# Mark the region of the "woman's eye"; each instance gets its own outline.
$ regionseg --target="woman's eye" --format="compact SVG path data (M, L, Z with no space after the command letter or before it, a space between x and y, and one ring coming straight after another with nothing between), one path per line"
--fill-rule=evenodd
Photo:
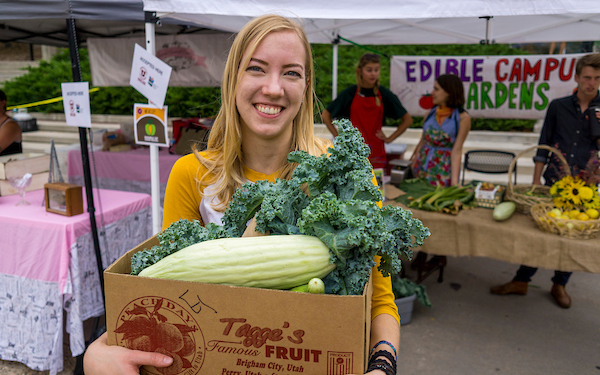
M298 72L294 71L290 71L285 74L288 75L294 76L300 78L302 78L302 75Z
M260 67L256 66L248 66L247 71L252 71L259 72L263 70Z

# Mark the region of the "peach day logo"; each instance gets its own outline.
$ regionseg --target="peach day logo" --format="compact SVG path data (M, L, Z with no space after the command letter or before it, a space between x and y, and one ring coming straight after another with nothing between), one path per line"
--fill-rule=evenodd
M204 361L206 348L202 332L197 322L182 306L171 300L154 296L145 296L132 301L124 308L119 316L114 333L118 344L131 349L162 353L170 356L174 359L172 365L166 368L144 367L142 373L157 375L197 374Z

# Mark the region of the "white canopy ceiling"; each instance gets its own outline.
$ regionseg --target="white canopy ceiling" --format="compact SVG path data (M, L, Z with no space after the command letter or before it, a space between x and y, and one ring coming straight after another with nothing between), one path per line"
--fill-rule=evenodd
M224 31L236 32L252 18L263 14L274 13L302 19L304 27L312 43L332 43L338 35L355 43L380 45L389 44L466 44L479 43L487 38L497 43L514 43L600 40L600 1L580 0L413 0L346 0L230 0L208 1L186 0L144 0L144 11L156 11L159 17ZM486 26L487 19L479 17L492 17Z

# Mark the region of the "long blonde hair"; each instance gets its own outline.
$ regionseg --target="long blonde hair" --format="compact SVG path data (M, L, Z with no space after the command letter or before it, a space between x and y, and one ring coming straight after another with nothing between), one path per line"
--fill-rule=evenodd
M370 63L375 63L381 65L380 56L376 54L372 53L366 53L361 56L357 65L356 73L356 82L359 89L364 87L362 76L362 68L366 65ZM378 78L373 89L375 96L376 105L380 107L381 103L378 93L379 93L379 86L380 82Z
M277 15L266 15L254 19L244 26L234 40L226 64L221 89L222 104L211 130L207 145L206 158L194 149L194 153L198 159L209 171L197 180L199 187L216 184L215 195L220 203L215 209L224 211L233 194L246 180L242 163L243 157L240 117L236 104L236 94L240 73L245 71L258 44L270 33L289 30L296 33L304 46L306 53L306 75L307 85L300 109L293 121L293 133L289 151L304 150L315 156L323 154L332 143L327 140L315 137L313 119L314 75L312 51L305 33L299 24L285 17ZM278 172L278 177L289 179L297 164L286 163ZM242 62L243 55L247 52L248 58Z

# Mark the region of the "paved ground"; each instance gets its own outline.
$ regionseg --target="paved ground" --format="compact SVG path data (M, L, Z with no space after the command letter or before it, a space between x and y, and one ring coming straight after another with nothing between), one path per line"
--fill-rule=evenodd
M437 284L437 275L433 275L424 281L433 306L427 309L416 302L411 322L402 328L401 349L399 356L399 374L408 375L459 375L600 375L600 274L574 273L567 287L574 304L570 309L563 309L557 306L549 293L553 271L540 269L533 279L527 296L496 296L489 293L490 286L509 281L519 266L485 258L448 258L443 283Z
M437 275L433 275L424 281L433 304L431 308L423 307L416 301L411 322L402 327L402 342L399 354L399 374L408 375L600 375L600 274L574 273L567 288L573 300L573 307L565 310L556 306L550 294L552 271L540 269L534 277L528 296L495 296L488 293L490 286L510 280L518 266L485 258L449 258L443 283L437 283ZM48 373L31 370L20 364L0 360L0 375L44 375ZM68 356L65 360L65 369L60 375L72 374L75 361ZM407 270L409 278L415 272Z

